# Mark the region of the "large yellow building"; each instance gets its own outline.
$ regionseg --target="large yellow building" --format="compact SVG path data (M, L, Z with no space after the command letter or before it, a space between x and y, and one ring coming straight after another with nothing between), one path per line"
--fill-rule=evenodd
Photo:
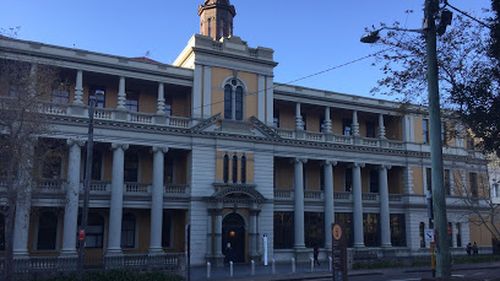
M274 78L273 49L259 47L253 48L231 32L236 9L226 0L207 0L199 8L201 33L193 36L172 65L164 64L144 58L129 58L8 38L0 37L0 58L30 65L34 72L38 65L57 66L62 83L47 94L41 110L51 119L53 132L38 141L59 148L62 153L36 164L31 199L21 207L15 222L15 255L21 257L71 257L77 254L78 204L82 203L82 188L89 95L105 94L97 96L89 223L86 241L88 263L101 263L105 257L137 257L142 255L182 253L185 249L185 224L191 225L191 255L193 264L202 264L207 261L222 262L229 242L235 263L262 259L266 240L269 257L281 260L308 258L314 246L319 246L324 259L331 247L330 225L334 222L342 222L354 254L379 256L410 256L427 254L429 245L423 236L429 225L426 197L430 191L429 122L425 109L415 106L402 109L400 103L278 83ZM467 186L475 196L481 196L480 186L488 182L485 160L467 140L465 131L452 120L443 120L445 130L459 133L444 135L445 182L450 241L453 250L461 254L467 242L476 241L482 246L489 246L492 238L484 229L468 222L468 211L460 201L462 186ZM0 86L0 99L8 99L15 83Z

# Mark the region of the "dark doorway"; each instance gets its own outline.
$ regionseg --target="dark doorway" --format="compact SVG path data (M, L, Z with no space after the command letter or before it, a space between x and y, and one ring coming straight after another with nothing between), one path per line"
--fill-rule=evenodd
M222 224L222 250L225 257L226 262L232 261L235 263L240 263L245 262L245 223L243 219L239 214L235 213L231 213L224 218Z

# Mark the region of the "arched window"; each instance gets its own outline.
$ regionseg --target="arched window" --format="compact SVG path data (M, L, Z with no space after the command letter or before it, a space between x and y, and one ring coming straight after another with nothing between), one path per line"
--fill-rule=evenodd
M58 222L56 214L52 212L42 212L39 218L37 246L37 250L56 250L57 225Z
M224 92L224 117L228 119L232 119L232 89L231 85L227 84L225 87Z
M232 181L233 183L237 183L238 179L238 159L236 155L234 155L232 161Z
M212 26L212 19L210 18L208 18L207 28L207 32L208 36L212 36L211 32Z
M229 178L229 158L227 154L225 154L223 160L223 182L226 183L228 182Z
M246 182L246 157L244 154L241 158L241 183L245 184Z
M134 215L130 213L128 213L123 216L122 222L121 241L121 247L124 248L135 248L135 241L136 223L136 219Z
M224 87L224 118L228 119L239 120L243 120L243 115L244 89L242 84L239 80L235 79L231 79Z
M235 100L235 119L238 120L243 120L243 88L240 86L239 85L236 89Z

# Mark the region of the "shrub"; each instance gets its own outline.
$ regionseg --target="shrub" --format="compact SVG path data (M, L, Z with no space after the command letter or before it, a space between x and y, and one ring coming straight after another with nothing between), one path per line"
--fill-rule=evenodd
M184 279L180 276L158 272L134 272L122 270L114 270L110 271L86 272L84 276L83 281L183 281ZM79 276L75 274L71 274L73 275L62 276L46 279L43 281L80 281Z

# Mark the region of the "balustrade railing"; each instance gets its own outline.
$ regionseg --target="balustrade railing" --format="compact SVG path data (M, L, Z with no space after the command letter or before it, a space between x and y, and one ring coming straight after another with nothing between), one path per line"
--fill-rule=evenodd
M111 183L110 182L100 181L92 181L90 185L90 191L93 192L106 192L110 191L110 187Z
M378 197L378 194L376 193L363 193L362 195L362 199L366 201L377 201Z
M352 198L352 196L350 192L334 192L334 199L339 200L351 200Z
M304 197L305 199L322 200L323 198L323 192L319 191L315 191L305 190L304 193Z
M150 185L146 184L139 183L133 182L126 182L125 185L125 192L130 193L148 193L150 190Z
M50 103L41 103L40 106L40 112L47 114L58 115L65 115L67 114L68 106L64 104Z
M378 139L370 138L361 138L361 144L367 146L369 146L378 147L380 144Z
M190 126L190 121L192 121L188 118L178 117L174 117L170 116L168 119L168 125L172 127L187 128L191 127Z
M132 113L129 113L129 120L130 122L148 124L152 124L153 122L153 115L141 113L134 112L130 112Z
M63 186L64 188L65 181L61 179L54 179L56 180L48 179L44 179L42 180L38 180L36 184L36 188L38 191L47 192L59 192L63 191Z
M295 132L292 130L280 129L276 129L277 134L283 138L286 138L291 139L295 138Z
M168 184L164 186L165 194L186 195L189 194L189 185L185 184Z
M108 109L100 108L95 108L94 111L94 117L95 119L99 119L112 120L113 118L113 111Z
M387 144L387 145L389 148L398 149L403 149L404 147L404 142L400 141L390 140L386 140Z
M315 141L324 141L324 138L325 134L317 132L310 132L306 131L305 136L306 140Z
M400 194L389 194L389 201L401 201L402 199L402 195Z
M347 144L353 144L353 138L352 136L338 135L332 134L332 136L333 142Z
M293 191L291 190L281 190L275 189L274 192L274 198L277 199L292 199L293 197Z

